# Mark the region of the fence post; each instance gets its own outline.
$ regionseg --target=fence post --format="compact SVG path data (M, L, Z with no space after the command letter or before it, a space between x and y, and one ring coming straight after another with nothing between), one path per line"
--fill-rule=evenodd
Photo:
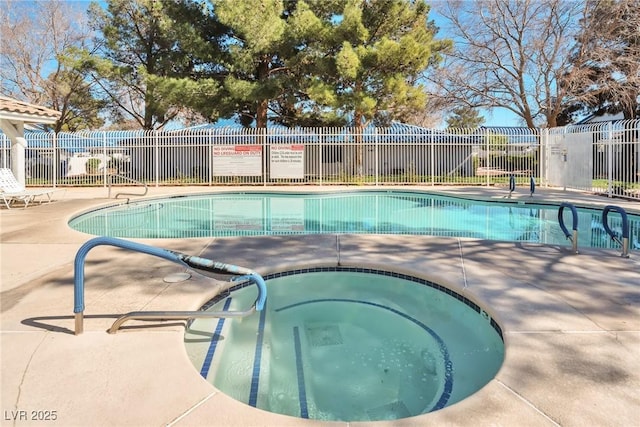
M107 150L106 133L104 130L102 133L102 143L103 159L105 159L106 161L107 155ZM107 180L108 166L108 162L104 165L103 170L103 188L107 188Z
M490 168L489 164L490 156L490 152L489 150L490 146L489 141L490 137L490 133L488 128L484 129L485 151L485 168L486 172L485 174L486 178L485 180L485 184L488 188L490 185L490 176L489 172Z
M375 165L374 169L375 173L375 186L379 185L379 148L378 127L374 127L374 150L375 148L374 157Z
M542 185L544 180L544 186L548 188L548 174L546 157L549 144L549 128L544 128L540 130L540 138L538 152L539 159L540 165L539 164L540 178L540 184Z
M316 128L317 133L319 136L318 141L319 139L319 151L318 149L319 154L318 156L319 160L318 164L319 178L319 185L322 186L323 184L323 154L325 149L326 133L326 128Z
M52 139L53 155L53 187L55 188L57 185L58 171L60 164L60 158L59 151L57 145L57 134L54 130Z
M209 128L208 131L208 148L207 152L208 164L208 182L209 186L213 186L213 140L212 135L213 129Z
M610 199L613 195L613 130L612 123L610 120L607 124L607 182L607 194Z
M262 153L263 164L262 168L263 186L267 187L267 167L268 163L267 148L267 128L260 128L259 131L261 135L262 145Z
M160 167L159 162L160 164L159 157L159 149L158 134L157 130L152 130L154 139L154 153L155 175L155 186L159 188L159 169Z
M434 186L435 184L435 157L434 136L434 131L435 131L432 127L430 130L430 158L431 180L431 185Z
M2 167L7 169L8 165L8 154L7 150L9 146L10 143L8 143L8 138L3 132L0 136L2 139L2 145L1 143L2 152L1 150L2 156Z

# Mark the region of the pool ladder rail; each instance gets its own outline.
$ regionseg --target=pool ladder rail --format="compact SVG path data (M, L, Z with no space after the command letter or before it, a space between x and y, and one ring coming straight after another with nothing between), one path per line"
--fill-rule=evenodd
M605 230L612 240L616 241L622 248L621 256L627 258L629 257L629 239L630 235L628 218L625 210L621 207L613 205L608 205L603 209L602 218L602 223ZM622 229L620 234L610 228L608 222L608 216L611 211L614 211L620 214L622 222Z
M513 192L515 191L516 187L516 182L515 175L511 174L509 178L509 194L508 198L511 198ZM535 191L536 185L534 176L530 176L530 186L529 184L530 197L533 197L533 195Z
M602 215L602 222L605 232L622 247L621 257L629 258L629 221L625 210L619 206L609 205L604 207ZM577 245L578 239L578 216L576 207L570 203L564 202L560 206L558 212L558 220L561 228L567 239L571 240L572 244L572 249L574 253L578 253ZM608 215L612 210L620 214L622 222L622 229L620 234L611 229L608 222ZM572 212L572 232L569 232L564 222L564 217L563 212L566 207Z
M116 174L109 174L108 185L108 198L111 198L111 192L114 178L119 178L120 180L124 180L132 183L144 185L144 193L138 193L120 192L116 194L114 198L117 199L121 196L137 196L141 197L146 195L148 192L148 186L146 182L136 180L122 175ZM127 197L125 202L128 204L130 199L131 198Z
M578 240L578 217L577 210L575 206L567 202L563 202L560 206L558 212L558 218L559 224L566 238L572 242L572 251L577 254L578 252L577 246ZM572 232L570 233L565 225L564 220L563 212L566 207L571 211L572 215Z
M84 307L84 268L86 256L91 249L97 246L106 245L118 247L159 257L177 263L186 267L218 274L232 275L230 282L222 291L232 286L242 284L243 282L255 284L258 288L258 297L252 306L246 310L240 311L158 311L130 312L119 317L107 332L116 333L123 323L129 320L185 320L195 318L216 318L243 317L262 310L266 302L266 285L263 278L257 273L247 268L215 261L121 239L104 236L91 239L81 246L76 255L74 263L74 295L75 335L83 333Z

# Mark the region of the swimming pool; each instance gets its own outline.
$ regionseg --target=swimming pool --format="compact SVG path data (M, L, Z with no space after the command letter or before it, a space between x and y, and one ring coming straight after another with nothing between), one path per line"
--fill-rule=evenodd
M185 334L187 353L201 375L226 394L249 405L272 412L304 418L347 421L372 421L404 418L438 410L462 400L480 389L495 376L504 359L504 346L501 327L488 313L471 300L442 286L419 278L382 270L347 267L327 267L287 271L265 276L269 295L266 308L257 316L223 319L197 319L191 322ZM243 287L213 301L207 310L232 309L250 304L256 297L254 287Z
M362 190L327 193L240 192L182 196L142 201L99 209L75 217L68 223L73 229L90 234L126 238L176 238L334 233L409 234L458 237L564 245L570 245L558 225L558 206L518 202L490 202L408 191L381 191ZM619 248L606 233L601 222L602 211L595 209L579 209L579 247ZM630 249L640 249L640 215L629 215L631 235ZM620 216L610 215L611 229L621 228Z

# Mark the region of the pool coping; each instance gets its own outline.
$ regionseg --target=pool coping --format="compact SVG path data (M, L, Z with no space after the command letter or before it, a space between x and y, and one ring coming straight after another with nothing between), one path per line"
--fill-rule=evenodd
M238 426L339 425L405 426L418 425L630 425L640 416L640 381L636 360L640 360L639 263L636 256L623 260L615 250L584 250L576 256L563 247L422 236L319 235L291 237L222 238L143 241L160 246L203 255L225 253L234 263L250 265L262 273L300 265L333 263L398 271L464 291L500 322L505 336L505 362L494 380L471 397L435 413L389 422L328 423L271 414L234 401L203 380L186 357L182 340L185 325L169 323L161 327L135 323L114 335L105 332L112 319L87 316L85 334L72 336L71 264L76 251L90 236L67 229L65 221L79 211L110 201L99 196L102 189L68 190L64 199L45 205L0 211L2 226L2 404L4 424L27 425L43 421L16 419L26 411L56 411L57 419L48 423L63 425L218 425ZM99 249L87 259L87 315L109 314L139 307L154 308L179 305L194 310L210 297L209 280L196 276L187 283L166 285L160 291L149 292L168 274L182 270L179 266L129 255L118 250ZM612 200L552 190L539 189L534 197L551 201L575 198L586 203L611 204ZM437 190L481 197L505 197L494 189L463 188ZM213 191L211 188L161 188L154 195Z

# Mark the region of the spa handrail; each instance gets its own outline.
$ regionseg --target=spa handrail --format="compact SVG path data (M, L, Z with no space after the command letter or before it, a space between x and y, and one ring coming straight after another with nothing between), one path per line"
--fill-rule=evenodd
M76 255L74 263L74 296L75 334L77 335L83 332L84 305L84 268L86 256L91 249L100 245L108 245L156 256L179 264L183 266L214 273L232 275L231 282L248 281L258 285L258 296L252 307L244 311L223 311L219 312L189 311L133 312L124 315L117 319L109 330L110 334L116 331L126 320L133 319L187 319L201 317L241 317L263 309L266 301L266 285L263 278L257 273L247 268L215 261L121 239L104 236L91 239L81 246Z
M512 174L509 179L509 197L510 199L513 192L516 188L516 183L515 176Z
M535 193L536 184L534 176L530 176L530 197L533 197L534 191Z
M567 202L560 203L560 206L558 212L558 221L561 228L566 238L572 242L572 250L576 253L578 253L577 247L578 235L578 217L577 210L575 206ZM565 207L571 210L572 216L572 233L570 233L565 225L564 220L563 212Z
M612 239L622 246L622 257L629 257L629 221L625 210L621 207L613 205L608 205L604 207L602 215L602 223L605 230ZM621 215L622 225L622 231L621 235L611 230L608 223L608 215L610 211L616 211ZM623 240L619 240L621 236Z
M133 183L142 184L144 187L144 192L140 194L136 193L120 192L115 195L115 199L122 195L129 196L141 196L139 197L145 196L148 192L148 183L141 181L121 175L117 174L110 174L108 182L108 198L111 198L111 190L113 182L113 176ZM129 203L129 198L127 198L125 203Z

